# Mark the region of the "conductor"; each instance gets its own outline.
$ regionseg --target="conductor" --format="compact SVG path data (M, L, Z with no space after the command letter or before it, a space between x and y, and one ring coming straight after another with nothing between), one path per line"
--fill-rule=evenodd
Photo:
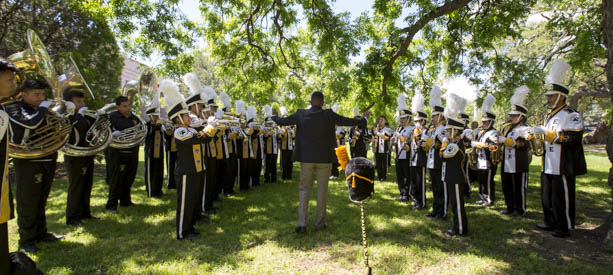
M336 143L335 136L335 125L344 126L357 126L366 129L366 119L359 117L351 119L337 114L330 109L323 109L324 101L324 96L321 92L317 91L311 95L311 109L298 109L293 115L281 118L274 114L271 119L279 125L296 125L296 142L293 157L294 161L300 162L300 173L298 219L297 227L295 229L295 233L306 233L306 224L309 199L315 175L317 176L317 213L315 223L315 230L325 229L328 225L325 220L328 185Z

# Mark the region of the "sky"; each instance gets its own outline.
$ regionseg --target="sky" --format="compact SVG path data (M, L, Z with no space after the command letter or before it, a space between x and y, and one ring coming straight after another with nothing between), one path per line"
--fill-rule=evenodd
M469 101L475 101L476 96L474 91L478 88L476 86L472 85L468 79L464 77L456 77L451 79L443 79L438 83L433 84L438 85L448 92L451 91L465 98ZM370 11L373 1L359 0L337 0L333 4L333 9L336 13L345 12L349 12L351 16L352 21L358 17L363 11ZM199 0L182 0L179 7L186 15L190 19L196 22L202 22L199 6ZM159 55L149 60L142 61L142 62L149 65L155 65L161 61ZM352 60L356 61L360 61L364 59L364 54L363 52ZM401 26L405 24L399 18L397 25ZM201 39L199 47L205 47L204 41ZM400 17L403 18L406 12Z

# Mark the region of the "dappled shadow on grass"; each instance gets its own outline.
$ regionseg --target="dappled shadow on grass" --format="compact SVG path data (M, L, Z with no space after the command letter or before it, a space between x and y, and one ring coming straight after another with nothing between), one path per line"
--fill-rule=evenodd
M316 205L316 184L313 189L309 206L308 234L293 233L297 218L299 165L295 164L293 180L259 187L222 200L218 205L219 210L210 223L196 226L201 232L200 237L193 240L176 241L175 222L176 192L164 190L166 194L160 199L146 198L142 177L143 171L142 160L138 177L133 189L133 199L137 206L128 208L120 207L118 215L104 211L108 189L103 179L97 176L92 198L92 214L102 216L101 220L86 222L83 226L76 228L64 226L64 215L67 185L66 181L55 181L47 209L50 232L68 233L67 240L57 243L41 245L42 250L34 256L44 271L67 270L74 274L93 273L202 273L238 270L259 258L268 259L266 253L254 256L246 252L261 247L275 246L291 256L308 257L314 251L328 255L327 261L343 263L342 270L357 270L361 264L360 208L349 201L346 183L342 180L330 181L327 212L328 229L316 232L313 227ZM466 203L470 234L465 237L449 237L442 232L451 225L451 220L439 221L424 217L429 210L414 211L408 204L396 201L398 193L392 166L386 182L376 182L376 195L367 205L367 226L371 255L371 266L377 271L390 274L419 272L434 273L457 269L467 257L478 257L486 261L497 261L506 263L490 270L499 273L543 273L572 271L566 264L571 261L580 262L577 266L584 267L587 259L580 257L555 257L540 248L551 242L562 242L532 228L541 218L539 182L539 167L532 165L528 193L528 215L523 218L502 216L497 212L505 208L498 174L496 178L498 201L495 207L485 208L475 205L477 187L473 183L473 195ZM582 207L594 203L597 210L603 210L596 201L607 201L606 196L583 190L583 186L578 188L577 223L590 217L582 217ZM168 271L164 266L172 266L178 262L194 269ZM602 188L598 183L587 181L585 187ZM590 177L600 178L600 172L590 173ZM432 202L431 194L428 190L428 207ZM387 247L399 248L394 252L387 252ZM598 270L599 266L584 269L590 271ZM103 166L96 166L98 176ZM11 242L16 242L13 231ZM556 259L552 264L548 259Z

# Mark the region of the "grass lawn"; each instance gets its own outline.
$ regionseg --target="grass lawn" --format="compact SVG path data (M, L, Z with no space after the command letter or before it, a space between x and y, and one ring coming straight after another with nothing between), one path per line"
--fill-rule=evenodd
M297 218L298 193L296 180L284 183L270 184L222 200L217 215L213 216L210 224L196 225L202 235L195 240L177 241L175 235L176 192L164 189L165 195L159 199L147 199L143 180L143 156L133 192L133 200L138 206L129 208L119 208L119 215L104 211L107 193L103 165L98 165L92 196L92 213L103 218L75 228L65 225L65 213L67 181L60 172L52 188L46 211L49 232L67 235L62 242L39 245L40 251L31 255L42 271L49 274L274 274L302 273L315 274L363 274L359 207L349 202L346 184L340 180L330 181L327 214L328 229L319 232L313 229L316 193L311 196L308 230L307 234L298 235L293 232ZM585 152L590 173L577 179L577 229L569 239L557 239L534 229L534 224L540 222L542 216L539 193L540 158L533 158L528 194L528 215L523 218L502 216L498 213L504 206L499 173L496 178L497 202L495 207L485 208L475 205L476 195L468 199L466 206L470 234L465 237L450 237L443 233L452 221L438 221L425 217L427 210L415 211L409 205L396 200L398 195L393 166L387 181L375 183L375 196L366 207L370 262L375 274L469 274L480 273L555 274L564 273L587 274L613 274L613 250L602 247L590 237L589 230L599 225L610 209L611 200L606 180L610 164L603 152ZM17 250L18 230L16 220L10 220L9 227L11 252ZM298 164L295 164L293 178L298 180ZM428 207L433 196L428 190Z

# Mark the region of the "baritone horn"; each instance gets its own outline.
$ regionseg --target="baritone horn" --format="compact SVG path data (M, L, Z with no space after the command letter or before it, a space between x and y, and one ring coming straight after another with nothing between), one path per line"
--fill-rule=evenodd
M44 157L57 152L67 141L72 128L69 119L65 116L75 110L67 109L65 103L61 98L61 92L59 89L57 74L47 51L44 45L38 36L33 30L29 29L26 34L27 46L26 50L11 55L7 59L22 70L17 80L24 82L26 73L34 73L42 76L52 88L54 99L54 104L49 109L44 118L45 123L41 126L33 130L23 138L21 144L16 144L9 141L9 156L14 158L31 159ZM6 101L2 104L9 104L20 99L16 93L9 101Z

